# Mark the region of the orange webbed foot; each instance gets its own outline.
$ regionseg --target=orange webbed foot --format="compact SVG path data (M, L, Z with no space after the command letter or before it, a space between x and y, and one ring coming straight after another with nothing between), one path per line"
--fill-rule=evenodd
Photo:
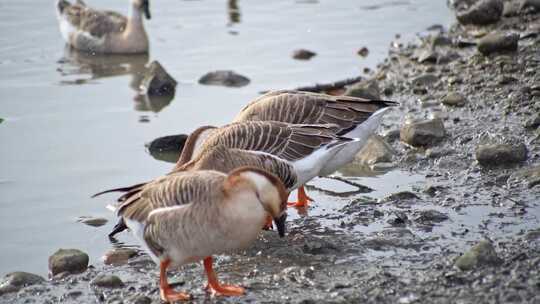
M170 288L160 288L160 296L163 301L171 303L173 302L180 301L187 301L191 299L191 297L189 294L181 292L177 292L173 290L173 289L169 287Z
M210 291L211 293L219 296L219 295L228 296L241 296L245 294L245 290L243 287L231 285L220 285L216 286L210 286Z
M286 204L290 207L300 208L304 208L308 207L310 201L315 201L307 195L303 186L302 186L298 188L297 201L298 202L289 202Z

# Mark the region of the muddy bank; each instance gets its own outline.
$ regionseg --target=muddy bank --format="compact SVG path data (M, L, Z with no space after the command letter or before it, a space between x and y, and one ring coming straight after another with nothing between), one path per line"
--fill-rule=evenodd
M382 158L381 162L425 177L424 183L410 191L394 193L381 201L363 194L341 197L343 205L337 212L319 216L302 217L289 223L290 233L284 242L274 232L264 232L258 242L246 252L218 259L217 271L223 280L246 285L248 293L242 300L247 302L290 303L433 303L509 303L540 302L540 205L540 174L538 114L540 110L540 15L528 7L511 12L507 5L506 16L495 23L481 26L455 24L449 30L434 26L417 42L395 41L388 58L372 76L378 87L357 85L377 91L384 98L400 101L402 106L389 115L382 132L393 153L389 158ZM45 282L32 276L23 275L33 285L26 287L8 277L1 290L0 303L159 303L157 267L141 252L127 255L127 264L119 266L94 264L81 274L59 273L55 279ZM190 291L198 302L237 302L238 298L211 298L202 290L205 280L201 265L188 265L178 272L171 272L170 276L180 289ZM330 200L339 198L326 194ZM352 165L347 172L357 169ZM498 36L489 36L494 30Z

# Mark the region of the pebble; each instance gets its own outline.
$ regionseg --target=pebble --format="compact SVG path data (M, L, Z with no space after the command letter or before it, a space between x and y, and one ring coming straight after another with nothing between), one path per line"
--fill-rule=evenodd
M127 263L129 259L137 255L137 251L135 249L125 248L114 248L106 253L102 258L105 265L122 265Z
M28 286L45 282L44 278L38 275L26 272L13 272L5 275L0 284L0 295L7 293L16 292L23 288Z
M497 53L514 52L518 50L518 45L519 35L514 33L510 34L496 32L487 35L478 41L478 51L484 55L488 55L490 54Z
M445 130L444 125L441 119L434 119L432 120L428 120L417 122L412 123L408 123L403 126L400 131L400 137L401 141L415 147L430 146L436 143L444 138L446 133Z
M521 162L526 160L528 152L526 146L522 143L517 144L481 144L477 146L475 154L476 158L480 165L485 166L502 166L516 163Z
M430 86L435 83L439 80L439 79L440 78L433 74L428 73L413 78L411 81L413 86L417 87L424 86Z
M367 57L369 53L369 51L367 47L362 47L362 48L358 50L357 54L362 57Z
M441 102L445 105L455 107L460 107L464 106L467 102L467 101L463 95L459 93L455 92L449 92L447 95L442 98Z
M469 24L480 25L485 25L498 22L502 15L504 7L502 0L478 0L475 4L471 5L468 9L458 11L456 15L457 19L460 23L465 25Z
M65 272L73 274L74 273L79 273L83 272L87 269L89 261L89 256L85 253L77 249L60 249L49 257L48 263L49 267L49 272L54 276L61 273Z
M294 59L301 60L308 60L317 55L316 54L316 53L312 51L305 49L299 49L294 51L292 56Z
M126 286L118 276L112 275L101 274L97 276L89 283L92 285L100 287L111 288L120 288Z
M152 95L174 95L177 82L172 76L168 74L161 64L157 61L153 61L145 72L142 80L140 85L140 89L143 94Z
M496 266L501 264L502 260L498 256L492 244L488 240L483 240L466 252L455 261L455 266L464 271L473 269L478 267L487 266Z
M374 78L370 80L362 81L353 85L346 90L345 95L350 96L369 99L380 99L380 90L377 82Z
M373 165L377 163L386 162L391 162L393 157L396 153L392 147L379 135L372 135L368 140L366 144L359 152L355 157L355 161L359 162L360 164L369 166Z
M219 71L210 72L206 74L199 79L199 83L205 85L217 85L229 87L242 87L247 85L250 83L250 79L233 71L229 70L217 70Z
M449 219L448 215L436 210L422 210L417 212L416 211L414 221L423 224L433 225L435 223L439 223L445 221Z
M99 227L105 225L108 221L107 219L103 218L98 218L87 216L82 216L77 219L78 222L94 227Z
M159 137L153 140L145 145L150 153L159 152L163 153L164 152L174 152L180 154L189 135L183 134L179 134L177 135L171 135L167 136Z

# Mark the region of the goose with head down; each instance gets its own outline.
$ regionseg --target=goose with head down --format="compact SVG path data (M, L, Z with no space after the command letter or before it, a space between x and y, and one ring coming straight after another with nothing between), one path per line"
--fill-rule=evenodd
M78 50L92 53L121 54L147 53L149 48L149 43L147 34L145 30L142 18L143 14L150 20L149 4L149 0L130 0L130 6L129 13L127 17L115 12L98 10L89 7L81 0L77 0L76 3L72 4L66 0L57 0L56 6L57 16L62 36L68 45Z
M285 233L286 205L287 193L280 179L268 172L255 167L240 167L226 174L210 170L186 171L176 172L156 179L124 195L124 201L117 206L117 215L121 217L144 246L152 258L160 267L160 294L163 301L171 302L191 299L189 294L174 291L168 283L166 271L171 266L178 266L203 260L204 267L208 278L207 288L215 294L233 296L245 294L243 287L220 284L213 269L212 255L228 253L245 248L255 240L268 217L273 218L281 238Z

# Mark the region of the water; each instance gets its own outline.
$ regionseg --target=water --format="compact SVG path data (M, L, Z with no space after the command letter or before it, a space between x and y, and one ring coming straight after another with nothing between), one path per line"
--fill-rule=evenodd
M264 90L295 87L358 76L365 67L372 68L385 57L390 42L397 33L412 35L435 23L450 24L450 14L443 1L424 0L394 1L367 0L313 1L276 0L272 1L195 1L163 0L150 3L153 19L146 23L151 43L151 56L93 58L66 51L59 33L52 1L4 0L0 5L0 94L0 117L6 120L0 124L0 229L2 245L0 252L0 276L16 269L46 275L48 256L59 248L78 248L89 253L92 263L98 263L100 256L111 246L106 235L116 220L104 207L113 197L90 199L91 194L107 188L148 180L169 170L171 165L154 159L145 152L144 143L163 135L189 132L202 124L220 125L229 122L244 104ZM179 83L174 100L147 102L137 96L138 73L150 60L158 60ZM203 87L196 82L204 73L217 69L231 69L249 77L252 83L244 88ZM90 5L125 12L128 1L87 0ZM77 217L88 215L110 219L106 227L94 228L76 222ZM307 48L319 54L308 62L291 60L291 53L298 48ZM364 45L371 51L366 59L355 54ZM123 234L120 241L134 243L130 235ZM385 174L374 186L385 183ZM403 185L417 180L403 179Z

